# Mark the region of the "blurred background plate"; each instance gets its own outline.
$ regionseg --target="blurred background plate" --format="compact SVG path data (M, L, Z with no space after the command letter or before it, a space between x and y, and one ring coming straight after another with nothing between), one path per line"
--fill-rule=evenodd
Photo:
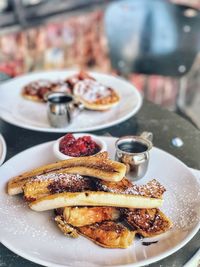
M91 72L89 73L103 84L113 88L120 96L120 101L118 105L109 110L102 112L87 110L85 110L78 116L74 120L67 128L54 128L50 127L47 117L47 106L43 103L38 103L24 99L21 95L21 93L23 86L32 81L40 79L48 79L52 80L65 79L78 72L79 71L51 71L47 72L28 74L14 79L1 85L0 95L1 103L0 110L1 108L1 118L9 123L28 129L40 131L55 132L80 132L91 131L108 127L117 124L126 120L135 114L140 108L142 104L142 98L140 94L134 86L124 80L114 76Z

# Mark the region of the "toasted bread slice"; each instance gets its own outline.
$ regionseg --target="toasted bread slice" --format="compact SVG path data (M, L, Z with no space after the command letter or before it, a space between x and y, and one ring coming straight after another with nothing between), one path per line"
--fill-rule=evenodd
M162 199L153 198L136 195L123 194L119 194L106 192L98 192L86 191L84 192L77 192L75 193L67 192L55 194L43 197L37 200L30 203L30 208L36 211L41 211L50 210L63 207L72 206L109 206L113 207L136 208L156 208L161 206L163 201Z
M55 221L59 228L64 234L65 235L69 237L76 238L79 236L79 235L76 229L70 225L68 224L67 223L63 218L62 216L56 216L55 219Z
M91 177L94 177L108 181L114 181L116 182L121 180L124 176L126 171L126 167L124 164L104 158L98 155L99 156L79 157L70 159L42 166L31 171L26 172L20 175L13 177L8 183L8 194L13 195L18 194L23 192L23 188L24 184L39 175L54 172L78 174Z
M116 220L120 217L120 213L118 209L113 207L65 207L63 213L63 217L67 223L73 226L77 227L86 226L84 225L89 225L99 222L97 223L107 220Z
M172 223L168 217L162 212L158 209L156 208L152 208L154 209L124 209L122 212L124 220L132 227L138 231L136 232L144 237L151 237L162 234L168 230L172 227Z
M96 223L91 225L85 226L80 227L77 229L80 234L91 240L95 243L103 247L108 248L125 248L129 247L132 243L135 236L135 231L131 231L121 224L113 221L105 221L101 223Z
M99 191L109 192L116 193L138 195L154 198L162 198L163 194L166 190L158 181L154 179L148 182L147 184L143 185L137 185L131 182L131 181L124 177L120 182L109 182L97 179L94 180L94 187Z

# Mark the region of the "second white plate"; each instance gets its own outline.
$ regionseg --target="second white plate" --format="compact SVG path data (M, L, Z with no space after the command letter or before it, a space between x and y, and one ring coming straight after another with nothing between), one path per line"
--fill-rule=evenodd
M85 110L75 118L73 122L67 128L54 128L50 127L47 117L47 109L46 104L33 102L32 102L22 98L21 93L23 86L32 81L40 79L47 79L52 80L65 79L77 73L77 71L52 71L48 72L44 72L28 74L11 80L1 85L0 93L1 105L0 107L2 119L12 124L25 128L38 131L57 132L83 132L92 131L105 128L122 122L135 115L142 105L142 97L135 87L131 84L119 78L109 75L97 73L89 73L94 77L103 84L104 84L115 89L120 96L120 101L118 105L107 111L102 112L87 110Z
M0 165L4 162L6 155L7 150L6 143L3 136L0 134Z

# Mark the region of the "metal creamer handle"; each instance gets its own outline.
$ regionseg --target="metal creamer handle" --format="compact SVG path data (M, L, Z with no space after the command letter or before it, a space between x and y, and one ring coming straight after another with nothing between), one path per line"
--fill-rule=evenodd
M74 118L81 112L83 111L85 107L84 106L82 103L75 100L69 104L68 105L68 111L69 113L70 121Z
M153 140L153 134L154 133L145 131L143 132L141 132L143 133L139 136L150 141L151 143Z

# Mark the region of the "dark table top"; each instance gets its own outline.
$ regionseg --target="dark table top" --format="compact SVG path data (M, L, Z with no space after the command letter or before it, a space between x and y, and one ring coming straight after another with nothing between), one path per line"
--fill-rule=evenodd
M134 116L125 122L115 126L94 132L96 134L101 135L105 135L109 134L113 136L119 136L135 134L139 134L144 131L151 131L154 135L154 145L172 154L181 160L190 167L200 169L200 131L187 121L175 114L145 100L144 103L140 111ZM1 120L0 121L0 131L3 135L7 144L7 155L6 160L23 150L38 144L57 139L64 134L49 133L39 132L28 130L11 125ZM162 266L163 267L170 267L172 266L176 267L183 266L184 263L189 260L199 247L200 239L200 230L189 243L177 252L161 261L150 265L152 267ZM19 267L23 265L33 267L39 266L16 255L0 244L0 266ZM177 148L172 145L171 140L175 137L180 137L184 143L182 147Z

